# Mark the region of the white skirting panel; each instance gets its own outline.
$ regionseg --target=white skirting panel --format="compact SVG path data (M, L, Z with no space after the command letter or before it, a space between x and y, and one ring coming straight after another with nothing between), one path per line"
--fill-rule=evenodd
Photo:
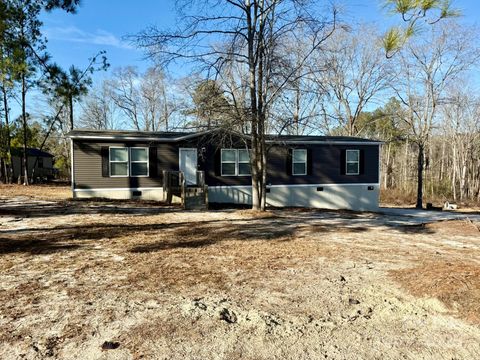
M299 207L333 209L346 209L358 211L378 211L379 205L379 184L312 184L310 185L278 185L270 186L267 195L267 205L278 207ZM73 198L99 198L122 199L137 199L163 201L163 190L159 188L140 188L136 189L126 188L108 189L74 189ZM209 186L208 191L208 203L252 204L252 186Z
M75 189L73 192L73 198L93 198L124 199L139 199L146 200L163 201L163 188L140 188L136 189L128 188L118 188L100 189Z
M313 184L311 185L277 185L269 187L270 191L267 195L267 205L278 207L299 207L333 209L346 209L360 211L377 211L379 206L379 188L378 184ZM224 203L251 204L252 200L252 195L251 186L215 186L209 188L209 202L214 203Z

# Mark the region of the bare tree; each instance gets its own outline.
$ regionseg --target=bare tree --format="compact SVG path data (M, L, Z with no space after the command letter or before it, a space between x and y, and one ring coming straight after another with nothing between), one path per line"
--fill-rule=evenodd
M265 209L266 201L266 134L270 108L288 82L292 80L297 72L293 69L287 73L282 71L280 57L282 40L295 33L301 28L303 33L310 41L304 57L299 62L299 66L303 65L332 32L336 23L335 10L331 19L326 19L318 14L318 7L315 1L295 0L228 0L222 3L215 0L199 1L185 1L177 0L177 5L181 11L180 30L166 31L152 26L133 38L137 45L145 49L151 57L161 64L167 65L177 60L192 60L204 66L204 70L218 72L225 66L234 64L241 68L248 77L248 92L246 100L248 104L248 125L242 127L247 128L251 141L252 205L254 209ZM243 113L245 108L241 103L238 113Z
M442 107L442 112L443 128L446 135L445 140L449 141L452 156L450 169L451 177L451 186L454 200L463 200L468 197L473 198L479 193L478 182L480 174L479 167L480 163L479 159L480 145L480 98L471 95L474 93L469 87L463 88L455 87L448 95L448 99Z
M140 118L140 109L139 111L140 95L138 89L138 72L136 68L129 65L128 67L115 69L113 73L113 78L107 83L110 89L112 98L115 104L123 113L130 122L130 125L137 130L142 130L142 126Z
M167 78L161 67L153 67L146 70L144 74L140 73L136 67L128 66L128 67L116 69L113 74L113 78L107 82L111 96L115 104L127 119L130 126L137 130L155 131L164 130L168 130L172 122L172 118L177 109L175 102L172 97L167 88Z
M139 86L140 100L140 110L142 115L144 126L146 130L156 131L162 128L168 131L169 125L169 120L171 115L171 111L169 101L167 97L166 86L166 78L164 72L158 67L148 68L144 75L140 79L141 82Z
M97 129L99 130L104 129L115 129L121 126L117 120L117 109L113 101L109 86L104 82L98 87L92 90L86 98L84 98L81 104L82 112L80 119L80 126L84 128Z
M293 36L283 41L282 67L287 73L293 70L295 74L285 86L273 104L270 113L273 121L269 126L273 126L274 132L279 133L284 131L290 134L306 134L314 132L325 131L325 127L318 120L322 118L325 101L326 91L324 84L315 80L322 76L325 69L315 61L316 55L320 55L323 51L324 47L319 48L313 55L310 61L306 63L302 62L310 48L309 43L309 37Z
M332 111L340 127L347 135L354 136L360 134L363 129L357 126L359 116L364 110L367 105L376 100L380 94L384 93L390 84L393 77L393 72L389 63L382 54L381 47L381 38L374 28L363 25L353 29L340 29L329 39L326 47L318 57L317 64L325 70L317 75L316 81L324 86L329 95Z
M411 138L418 148L417 157L417 197L416 208L422 208L423 202L423 175L425 164L425 150L433 130L438 112L439 105L445 95L445 89L478 60L479 52L473 43L474 35L471 30L467 30L452 22L443 22L431 27L429 35L423 38L416 38L402 49L396 62L398 66L398 76L393 86L398 97L407 108L407 115L403 118L411 133Z

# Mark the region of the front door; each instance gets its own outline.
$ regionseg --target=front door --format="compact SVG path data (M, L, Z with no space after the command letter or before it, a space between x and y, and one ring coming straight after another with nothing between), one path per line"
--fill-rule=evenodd
M179 170L183 172L185 177L186 183L188 185L197 185L197 149L193 148L181 148L179 154Z

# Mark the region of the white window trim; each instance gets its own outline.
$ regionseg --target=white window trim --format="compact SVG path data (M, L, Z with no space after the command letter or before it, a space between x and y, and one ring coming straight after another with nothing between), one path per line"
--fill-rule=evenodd
M123 178L125 177L129 177L130 171L129 173L130 168L129 163L129 152L128 147L114 146L110 146L109 149L109 176L112 177L119 177ZM111 156L111 149L127 149L127 160L125 161L112 161ZM112 168L111 164L114 163L124 163L126 162L127 164L127 175L112 175Z
M356 149L349 149L351 150L346 150L345 163L345 174L354 176L360 174L360 150ZM348 171L348 164L351 163L356 163L357 165L357 172L353 173ZM349 161L348 158L348 153L351 152L356 152L357 154L357 161Z
M227 148L225 149L221 149L221 165L220 163L221 171L221 176L223 177L244 176L251 176L251 174L240 174L239 171L239 162L240 164L239 155L239 150L248 150L246 149L231 149ZM223 163L230 164L235 164L235 174L224 174L223 171ZM234 151L235 153L235 161L224 161L223 158L223 152L226 151ZM240 162L243 163L248 163L246 162ZM248 151L250 151L249 148Z
M147 147L130 147L129 150L129 173L132 174L130 177L149 177L149 148ZM131 172L132 163L144 163L146 162L147 164L147 174L145 175L133 175L132 170ZM133 161L131 155L131 150L134 149L146 149L147 159L146 161Z
M308 153L307 149L292 149L292 175L295 176L303 176L307 175ZM294 154L296 151L300 151L305 152L305 161L303 162L295 162L294 159L295 158ZM305 165L305 169L304 173L295 173L295 169L294 164L303 164Z

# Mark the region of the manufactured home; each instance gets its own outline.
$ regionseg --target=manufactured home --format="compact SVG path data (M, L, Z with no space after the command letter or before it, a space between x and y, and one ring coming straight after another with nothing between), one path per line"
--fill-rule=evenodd
M198 132L194 133L165 132L115 131L75 130L68 134L72 148L72 191L75 198L98 197L120 199L134 199L165 200L169 188L165 185L170 174L179 174L187 189L196 188L201 184L206 190L207 203L251 204L252 199L248 137L237 134L222 135L217 131ZM367 139L338 136L267 136L267 205L277 207L301 207L374 211L378 209L380 172L379 161L381 142Z
M54 164L54 156L47 152L34 148L27 148L27 155L28 173L29 177L35 177L35 179L52 180L55 176L56 171L53 166ZM12 176L15 181L20 177L24 177L24 152L23 148L12 148Z

